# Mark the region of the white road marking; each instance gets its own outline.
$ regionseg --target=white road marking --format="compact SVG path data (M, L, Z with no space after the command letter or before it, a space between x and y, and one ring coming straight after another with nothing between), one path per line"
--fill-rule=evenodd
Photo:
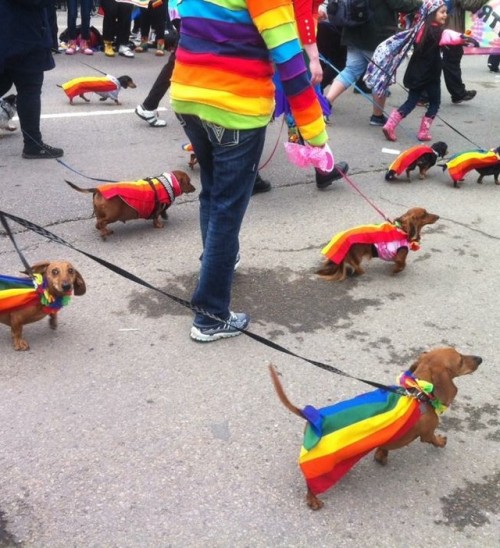
M381 152L390 154L399 155L400 153L400 151L399 150L386 148L382 148Z
M110 115L127 114L134 113L136 109L114 109L112 110L93 111L87 112L68 112L64 113L42 114L40 118L44 119L69 118L80 117L95 116ZM166 107L159 107L157 110L158 112L167 111ZM18 117L13 118L18 120Z

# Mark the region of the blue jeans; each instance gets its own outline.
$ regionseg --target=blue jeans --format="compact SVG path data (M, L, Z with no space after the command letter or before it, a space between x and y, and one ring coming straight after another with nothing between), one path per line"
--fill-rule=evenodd
M351 46L347 46L347 55L345 68L340 72L336 78L346 89L357 82L359 78L363 76L365 72L370 60L373 55L373 51L364 50Z
M192 145L200 167L201 178L200 207L200 223L203 251L199 281L191 300L191 304L222 319L228 319L230 312L231 289L236 258L239 248L239 232L252 192L265 139L266 127L249 130L230 130L204 121L194 115L176 115ZM213 319L197 313L194 322L198 327L210 326L216 323Z
M402 116L405 117L412 112L424 93L426 94L429 102L425 117L432 118L436 116L440 106L441 98L441 92L440 81L438 80L435 82L431 82L421 88L409 90L407 101L397 109Z

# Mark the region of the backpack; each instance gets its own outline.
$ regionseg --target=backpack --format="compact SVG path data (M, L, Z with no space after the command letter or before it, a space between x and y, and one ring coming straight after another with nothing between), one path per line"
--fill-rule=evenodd
M369 0L330 0L327 7L328 18L331 24L336 27L354 27L362 25L371 20L373 13L369 4Z

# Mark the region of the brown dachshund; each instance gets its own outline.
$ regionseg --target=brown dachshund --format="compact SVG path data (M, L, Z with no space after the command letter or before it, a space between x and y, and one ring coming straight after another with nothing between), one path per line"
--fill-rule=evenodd
M33 273L42 275L42 283L37 289L33 289L33 295L26 298L25 304L0 313L0 323L10 326L12 339L15 350L29 350L29 343L22 338L23 325L38 321L48 315L50 328L57 329L57 313L64 304L63 298L69 296L73 293L78 296L84 295L86 291L86 285L80 273L67 261L45 261L34 264L31 268Z
M108 224L118 221L124 222L138 218L153 219L153 226L161 229L164 225L160 218L167 219L166 210L171 206L176 197L184 193L191 193L195 191L188 174L183 171L173 171L156 177L151 177L137 181L105 184L95 188L82 189L69 181L65 180L72 188L80 192L93 193L93 204L96 221L96 228L100 231L102 239L106 239L113 231L107 228Z
M442 448L446 445L447 438L435 433L439 420L437 412L441 412L452 403L457 393L453 379L474 372L482 362L482 358L470 355L462 355L453 348L447 347L424 352L405 374L405 385L400 381L400 386L409 391L404 395L391 394L394 403L387 405L385 398L389 398L387 390L379 389L345 402L317 410L309 406L301 410L290 402L283 389L275 369L270 365L271 376L279 399L293 413L308 421L304 438L304 442L299 461L306 480L308 489L306 500L309 507L314 510L320 509L324 503L316 496L332 486L360 459L375 448L375 461L385 465L390 451L406 446L418 438L423 442ZM355 408L356 404L368 407L369 397L370 403L384 401L383 410L371 410L371 414L362 414L361 407ZM375 417L373 428L378 430L374 433L369 431L369 419ZM355 411L350 423L347 417L350 404ZM398 410L393 418L388 415L393 408ZM431 383L424 392L422 381ZM407 384L409 380L418 381L422 384ZM385 422L380 426L382 414Z
M410 249L417 251L422 229L425 225L433 224L439 219L438 215L428 213L425 209L417 207L410 209L392 223L387 222L380 225L368 225L364 227L357 227L336 235L321 252L327 257L322 267L316 273L323 278L332 281L343 281L351 271L358 276L364 273L361 264L364 259L368 260L374 257L387 261L394 262L393 275L405 269L407 256Z

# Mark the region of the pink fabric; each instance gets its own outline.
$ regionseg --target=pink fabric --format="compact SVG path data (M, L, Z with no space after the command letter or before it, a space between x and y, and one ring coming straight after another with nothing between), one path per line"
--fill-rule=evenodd
M328 144L326 144L322 147L315 147L308 145L304 145L288 142L284 144L287 155L290 162L302 168L314 167L325 173L330 173L333 169L335 164L333 154Z
M404 247L410 247L410 242L406 238L402 238L404 239L394 241L377 243L373 244L376 247L378 256L381 259L385 261L393 261L399 248Z

